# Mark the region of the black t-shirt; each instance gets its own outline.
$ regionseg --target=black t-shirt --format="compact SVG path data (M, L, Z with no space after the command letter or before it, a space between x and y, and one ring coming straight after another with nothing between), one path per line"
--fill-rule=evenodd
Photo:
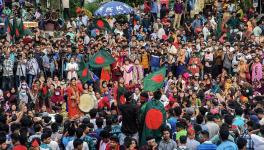
M134 133L138 132L138 127L137 120L138 116L137 112L138 112L137 108L135 104L127 103L126 103L122 105L119 105L119 109L122 115L122 125L121 129L122 133L127 134L136 134Z

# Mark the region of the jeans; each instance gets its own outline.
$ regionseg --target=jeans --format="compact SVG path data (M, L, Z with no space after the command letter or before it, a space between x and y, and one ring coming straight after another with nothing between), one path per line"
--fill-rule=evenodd
M151 15L150 22L153 23L157 20L157 13L151 13Z
M29 74L27 76L27 81L29 88L32 88L33 80L34 82L35 75Z
M120 133L119 137L120 145L123 145L124 143L124 141L126 137L130 137L136 139L137 143L139 140L139 136L138 131L137 133L129 135L123 134L125 133Z
M19 87L20 85L21 78L22 80L23 78L26 79L25 76L20 76L16 75L15 77L15 81L16 87Z
M3 92L4 91L9 90L14 86L13 82L14 84L14 77L12 76L3 76L2 85Z

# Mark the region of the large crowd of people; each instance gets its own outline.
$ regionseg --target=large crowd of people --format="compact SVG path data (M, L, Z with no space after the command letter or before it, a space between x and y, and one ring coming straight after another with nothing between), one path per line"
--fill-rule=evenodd
M69 12L69 1L63 0L65 18L54 24L57 35L53 32L46 32L48 23L45 19L45 13L38 4L31 9L27 8L23 0L16 5L12 5L12 0L4 0L0 5L0 31L1 36L0 49L0 150L57 150L61 149L72 150L203 150L264 150L264 77L263 72L264 58L264 19L260 11L245 1L227 0L176 0L171 3L160 3L156 0L146 0L141 7L135 7L133 14L121 16L110 16L103 18L109 24L109 28L99 28L94 24L95 17L87 15L85 9L78 8L77 17L73 17ZM23 34L19 31L10 31L10 21L15 27L14 18L23 21L33 21L38 23L38 27L29 29L33 34ZM115 59L114 63L98 68L90 65L94 55L103 50ZM144 79L158 72L161 68L166 68L165 79L160 76L152 80L163 82L162 86L152 91L144 90L148 85ZM81 76L87 74L82 67L82 62L88 66L89 79L83 81ZM103 65L105 59L96 60Z

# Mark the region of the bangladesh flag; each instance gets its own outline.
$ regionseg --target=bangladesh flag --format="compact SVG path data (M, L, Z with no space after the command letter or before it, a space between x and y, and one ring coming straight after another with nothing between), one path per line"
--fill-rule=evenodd
M19 37L25 36L24 35L24 31L26 30L26 26L25 28L22 18L21 20L18 27L18 31Z
M78 70L78 75L80 79L83 83L86 83L89 79L89 73L88 66L83 60L80 64L79 71Z
M12 25L10 23L10 34L12 38L14 38L16 33L17 26L17 22L16 18L13 18Z
M144 107L141 108L140 113L142 114L139 119L140 119L141 124L143 124L142 134L140 144L141 146L146 144L147 143L146 138L149 136L153 136L156 140L158 143L161 139L162 135L161 130L166 124L166 112L163 104L158 100L153 99L145 104L144 103Z
M90 61L89 60L89 65L94 68L101 68L109 65L115 62L115 60L112 56L111 54L104 50L101 50L99 51L93 55Z
M111 28L107 21L103 19L99 18L98 19L94 19L94 24L96 28L100 29L104 29L111 30Z
M222 33L222 19L220 16L218 19L218 22L216 30L216 37L219 39L221 37Z
M144 86L143 90L146 91L156 91L158 89L162 88L164 81L166 73L166 68L164 67L159 70L155 72L150 74L146 77L145 77L143 81L144 85Z
M83 60L80 64L80 68L78 72L78 75L80 79L83 83L85 83L89 81L90 83L90 81L93 82L99 79L95 74L88 69L88 67L87 62L86 64Z

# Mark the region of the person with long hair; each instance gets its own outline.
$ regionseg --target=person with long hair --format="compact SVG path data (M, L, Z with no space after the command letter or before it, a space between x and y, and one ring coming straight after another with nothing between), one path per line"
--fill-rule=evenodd
M255 61L252 65L252 79L251 77L252 81L260 81L261 78L262 80L262 66L260 62L260 60L257 56L255 59Z
M67 101L68 107L68 116L71 120L72 119L80 117L81 113L81 112L78 107L79 101L80 103L80 98L82 91L83 91L82 86L78 85L76 82L76 78L72 78L71 81L71 82L67 89L67 93L68 97Z

